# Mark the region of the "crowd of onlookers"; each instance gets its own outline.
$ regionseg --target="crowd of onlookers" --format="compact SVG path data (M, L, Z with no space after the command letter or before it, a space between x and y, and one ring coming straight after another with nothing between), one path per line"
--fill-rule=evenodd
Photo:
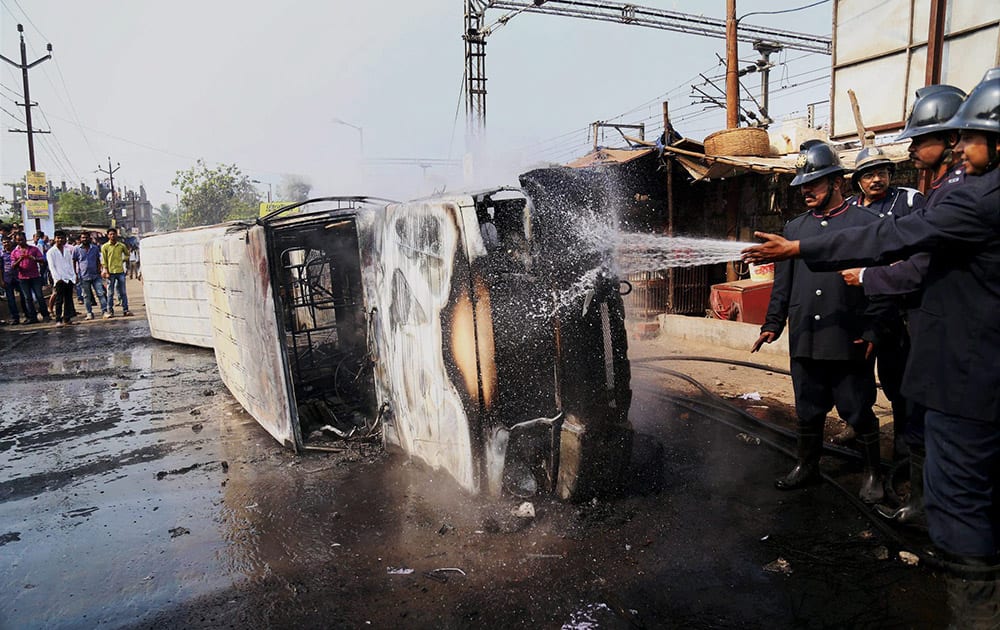
M126 277L142 280L138 246L128 244L121 240L116 229L109 229L105 232L85 231L71 234L57 229L51 239L39 230L30 239L18 225L0 225L2 272L0 276L0 324L24 325L55 320L60 327L75 323L73 319L78 315L77 305L83 306L85 320L95 319L95 307L99 307L101 318L115 317L117 306L122 316L131 316L125 283Z

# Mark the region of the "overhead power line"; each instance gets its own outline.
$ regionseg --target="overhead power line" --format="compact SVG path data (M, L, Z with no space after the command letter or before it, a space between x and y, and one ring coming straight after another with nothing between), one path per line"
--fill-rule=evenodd
M657 29L722 38L726 36L726 20L642 6L620 2L593 0L548 0L540 4L533 0L494 0L487 3L487 7L521 12L546 14L620 23ZM738 40L750 43L763 40L779 45L784 48L824 54L830 54L832 45L831 37L745 24L741 24L737 36Z
M830 0L820 0L809 4L794 8L774 11L757 11L748 13L742 16L737 19L738 22L747 17L754 15L774 15L790 13L812 8L828 2Z
M521 13L534 13L601 21L721 38L727 38L727 20L604 0L465 0L464 32L465 52L465 76L463 82L466 99L467 128L470 141L486 128L486 114L487 78L485 73L486 41L491 33ZM814 53L831 54L833 40L828 36L807 34L746 24L742 24L736 31L735 39L776 50L794 49ZM501 9L509 12L493 24L486 26L485 13L491 9Z

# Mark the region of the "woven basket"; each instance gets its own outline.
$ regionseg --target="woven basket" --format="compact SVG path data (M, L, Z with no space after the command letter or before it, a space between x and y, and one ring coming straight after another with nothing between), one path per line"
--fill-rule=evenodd
M767 157L770 153L770 141L767 131L762 128L740 128L723 130L711 134L705 138L704 143L705 153L709 155L752 156Z

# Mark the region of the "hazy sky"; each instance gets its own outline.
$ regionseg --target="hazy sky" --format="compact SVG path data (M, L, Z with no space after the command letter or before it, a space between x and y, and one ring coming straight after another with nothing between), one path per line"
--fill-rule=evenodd
M34 127L52 131L52 135L36 135L36 165L55 183L93 182L109 159L121 165L115 180L135 189L143 183L154 205L173 201L171 181L177 170L190 168L199 157L211 164L234 163L253 178L278 186L287 172L310 180L314 194L363 194L399 198L425 194L446 184L450 191L462 188L461 172L370 163L377 158L462 158L465 151L464 103L459 100L463 67L463 0L300 0L296 1L218 0L151 2L96 0L0 0L0 54L19 61L17 23L24 23L29 63L45 54L45 43L53 44L53 58L29 71ZM627 113L618 122L658 124L661 100L669 98L676 128L696 140L724 126L724 111L694 103L689 83L723 75L716 54L725 56L722 39L546 15L520 14L490 36L487 47L489 172L478 172L478 183L512 184L517 173L545 160L565 162L588 150L588 124ZM776 58L787 62L772 71L772 115L803 115L806 103L828 99L830 57L787 50ZM4 183L22 178L28 164L26 137L6 130L23 127L21 72L3 62L0 67L0 175ZM747 23L829 36L832 2L799 12L747 17ZM725 0L646 0L643 5L724 18ZM810 4L809 0L738 0L737 14L785 9ZM740 45L743 66L758 56L749 45ZM365 166L361 167L360 133L335 118L363 128ZM760 79L751 74L744 83L757 96ZM505 12L490 10L490 24Z

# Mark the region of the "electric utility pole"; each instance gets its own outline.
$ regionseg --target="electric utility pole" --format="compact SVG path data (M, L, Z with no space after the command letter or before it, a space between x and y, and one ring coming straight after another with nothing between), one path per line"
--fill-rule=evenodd
M120 169L120 163L116 163L114 170L111 166L111 159L109 155L108 160L108 170L105 170L98 165L97 171L107 175L109 177L111 192L110 191L111 198L110 202L111 228L117 228L116 205L115 203L116 197L114 185L113 174Z
M23 25L18 24L17 29L20 35L20 63L16 63L7 57L0 55L0 59L15 67L20 68L22 72L23 90L26 130L10 129L14 133L26 133L28 141L29 163L31 172L36 170L33 137L33 133L51 133L48 131L34 130L32 125L31 108L34 104L31 101L29 87L28 70L33 67L51 58L51 54L46 55L30 63L27 62L26 46L23 34ZM35 229L37 233L41 228L40 219L35 218ZM52 45L48 42L47 51L51 53Z

